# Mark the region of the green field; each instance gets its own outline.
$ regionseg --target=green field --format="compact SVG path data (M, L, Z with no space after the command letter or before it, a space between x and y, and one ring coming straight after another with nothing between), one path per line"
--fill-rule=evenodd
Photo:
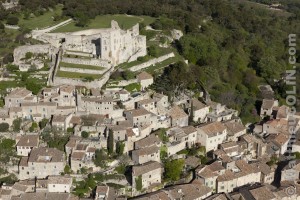
M106 28L110 28L111 26L111 20L113 20L117 21L121 29L128 29L135 25L135 24L143 22L146 26L147 25L151 23L156 19L150 17L142 16L141 17L137 16L117 15L101 15L103 16L98 16L94 19L90 20L90 23L85 27L79 27L75 25L75 22L66 25L53 31L54 32L71 32L89 29Z
M99 71L106 69L103 67L98 66L84 65L75 64L60 62L60 66L62 67L71 68L86 69L97 70L101 70Z
M88 77L90 77L94 79L98 79L102 77L102 74L92 74L78 73L72 72L58 71L56 75L56 76L60 77L69 78L84 79Z
M31 29L41 28L45 28L59 23L64 20L53 21L53 17L56 15L61 16L62 12L63 5L57 5L55 9L51 11L50 10L46 12L42 15L35 17L29 17L29 19L24 19L24 16L19 17L20 21L19 22L19 26Z

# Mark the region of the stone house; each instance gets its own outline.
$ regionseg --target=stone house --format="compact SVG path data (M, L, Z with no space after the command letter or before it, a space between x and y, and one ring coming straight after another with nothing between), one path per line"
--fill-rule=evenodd
M145 100L138 101L137 104L137 109L141 109L142 108L148 111L149 112L156 114L157 114L157 110L156 103L154 99L143 99Z
M153 80L153 76L150 74L144 71L142 72L141 73L137 75L137 80L138 82L141 86L141 90L145 90L147 88L151 85L152 85L154 81Z
M277 134L281 132L286 132L288 129L288 120L284 119L273 119L271 120L270 120L263 124L263 133L272 134Z
M72 177L64 176L49 176L48 179L48 192L63 193L71 193L72 189L71 191L73 180L73 178Z
M39 136L37 135L21 135L23 136L18 136L16 137L16 141L17 155L20 156L28 156L33 148L37 148L39 145Z
M171 126L173 127L177 126L182 127L188 126L189 116L182 110L184 109L182 109L176 105L174 106L169 110L168 114L171 118Z
M273 109L274 107L278 107L278 100L270 99L263 99L260 111L260 115L262 118L266 116L272 116Z
M97 186L96 189L95 193L95 197L94 200L108 200L115 199L115 192L114 188L107 186Z
M47 176L56 175L60 175L60 173L64 171L65 163L65 157L64 152L61 151L54 148L38 147L40 148L33 148L29 156L30 157L22 157L20 162L19 165L19 179L21 180L39 178L46 178Z
M196 169L196 179L198 180L204 185L212 189L212 190L216 190L216 183L218 176L223 174L225 173L225 169L219 161L216 161L212 163L212 164L204 166L205 167L201 166L200 167Z
M4 98L5 102L5 107L20 107L21 103L26 102L37 102L37 98L34 96L33 96L32 92L28 90L25 88L17 88L12 91Z
M58 105L61 106L76 106L75 88L75 86L69 85L68 85L63 85L59 87L59 98Z
M166 133L169 138L169 142L167 144L168 154L169 156L173 155L182 150L188 148L190 148L196 144L197 140L197 129L192 126L188 126L186 127L174 127L168 130Z
M152 96L152 99L155 101L157 109L157 114L160 115L166 115L168 111L168 107L170 106L168 99L168 96L167 96L163 94L158 93L154 93Z
M77 97L77 101L78 111L84 111L89 113L91 114L108 115L106 116L113 117L110 115L112 115L114 108L114 102L112 98L106 97L82 97L82 95L78 94Z
M260 138L258 138L254 135L249 134L245 134L240 137L240 143L245 143L244 154L248 154L251 158L250 159L258 158L259 157L266 154L267 150L267 144L263 142Z
M265 163L261 162L259 162L251 164L256 168L258 168L261 173L261 178L260 183L266 184L270 184L274 181L275 173L275 168L271 167Z
M227 140L229 141L233 141L237 142L239 137L245 134L246 134L246 127L240 122L233 121L230 121L222 123L226 126L227 130Z
M161 184L161 178L163 171L163 169L160 162L151 161L150 162L142 164L143 165L136 165L132 167L132 185L133 191L137 191L137 181L140 181L141 178L142 187L143 189L147 189L151 186L157 185Z
M198 99L194 98L190 100L188 100L188 103L193 106L192 110L191 107L189 113L192 111L194 113L191 113L193 117L193 121L203 123L207 121L207 115L210 111L210 107L207 105L199 101Z
M162 143L162 142L159 137L154 134L150 134L149 136L135 142L134 145L135 149L141 149L153 146L154 145L158 147L161 147Z
M160 162L160 148L158 146L154 145L152 145L152 146L140 149L134 150L131 152L131 156L134 163L137 164L143 164L152 161Z
M198 132L198 143L199 143L206 148L206 152L208 152L212 150L216 150L217 149L219 144L221 144L226 140L227 134L227 128L221 122L215 121L217 122L214 122L200 126L197 128Z
M242 153L239 145L237 142L228 142L220 144L220 149L227 155L232 158L233 157L240 157L241 153Z
M150 121L151 113L146 110L142 108L138 109L128 110L124 111L125 118L132 123L132 126L136 127L148 125L150 124Z
M82 168L91 168L95 167L94 162L93 164L93 159L95 156L96 148L94 147L92 147L88 144L82 143L80 142L75 145L76 146L72 150L70 158L70 163L72 171L76 172Z
M210 101L211 102L207 102L207 105L210 107L210 111L207 115L207 121L209 122L222 121L226 121L238 116L238 112L237 111L232 109L228 109L225 105L222 105L219 103L214 102Z
M51 122L51 126L57 130L63 131L67 130L70 126L68 125L71 123L69 123L72 117L71 113L70 115L53 115Z
M299 180L300 170L300 161L298 160L292 160L282 169L281 174L281 182L286 181L295 181Z
M14 118L10 117L9 113L9 109L5 108L4 109L0 109L0 123L6 123L10 125L10 127L13 123L13 119Z
M130 94L127 90L123 89L121 90L117 93L118 95L118 97L122 103L123 102L129 100L130 96Z
M57 103L53 102L40 102L38 103L23 103L21 104L23 116L23 118L28 119L34 119L34 121L39 121L43 119L44 118L49 118L56 113Z

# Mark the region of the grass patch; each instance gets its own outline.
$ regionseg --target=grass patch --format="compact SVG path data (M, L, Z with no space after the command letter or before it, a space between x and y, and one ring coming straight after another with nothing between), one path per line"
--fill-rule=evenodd
M154 18L150 17L142 16L138 16L118 15L101 15L103 16L98 16L94 19L90 20L90 23L85 27L79 27L75 25L75 21L69 24L55 30L52 32L71 32L89 29L106 28L110 28L111 26L111 20L113 20L117 21L121 29L128 29L138 23L142 23L143 22L146 26L154 21Z
M29 16L29 19L24 19L24 18L23 14L20 18L19 24L21 27L25 27L31 29L41 28L45 28L50 26L55 25L63 21L63 19L56 21L55 22L53 18L55 15L60 16L61 16L63 7L63 5L57 5L54 10L50 11L50 10L46 12L42 15L35 17L30 18Z
M87 56L78 55L70 54L66 54L62 57L69 58L74 58L87 59L91 59L91 57Z
M102 76L102 74L94 74L78 73L72 72L58 71L56 75L56 76L66 78L84 79L87 79L85 78L90 77L94 79L100 79Z
M136 91L140 91L141 89L141 85L138 83L133 83L131 84L130 84L126 86L125 87L126 90L130 92Z
M86 65L74 64L62 62L60 62L60 66L63 67L70 68L85 69L98 70L100 71L106 69L103 67L98 66Z

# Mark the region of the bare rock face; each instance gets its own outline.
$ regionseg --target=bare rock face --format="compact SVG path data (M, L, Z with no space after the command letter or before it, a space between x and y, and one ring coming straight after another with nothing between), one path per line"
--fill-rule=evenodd
M181 30L173 29L171 32L172 38L175 40L179 40L183 35L182 31Z

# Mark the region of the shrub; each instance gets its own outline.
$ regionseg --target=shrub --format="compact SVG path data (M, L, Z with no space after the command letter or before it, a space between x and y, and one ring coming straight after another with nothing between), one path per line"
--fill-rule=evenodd
M13 16L9 16L7 19L7 24L12 25L17 25L19 21L19 19L17 17Z
M89 133L85 131L83 131L82 130L81 135L83 138L88 138L89 137Z
M7 132L9 128L9 124L7 123L0 123L0 132Z

